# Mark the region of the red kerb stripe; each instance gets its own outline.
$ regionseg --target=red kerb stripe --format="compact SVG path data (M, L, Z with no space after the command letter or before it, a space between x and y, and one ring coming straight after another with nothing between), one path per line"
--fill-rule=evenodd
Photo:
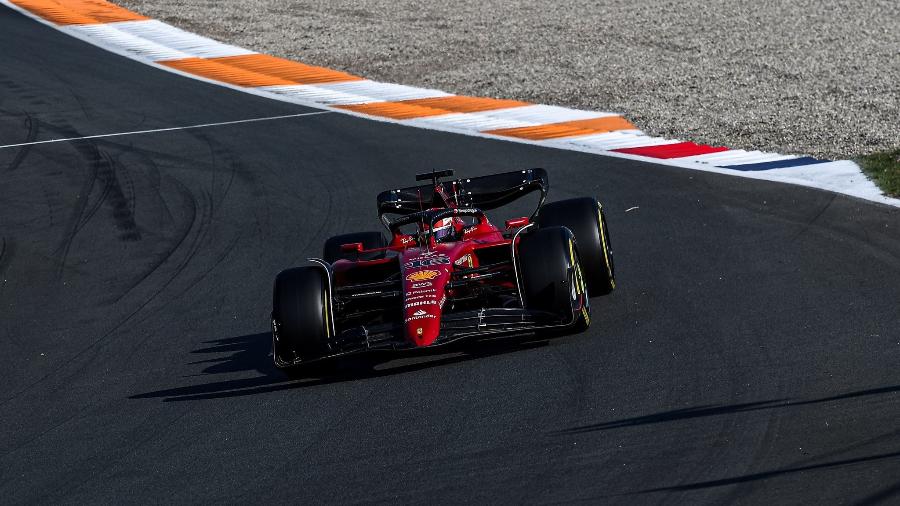
M612 151L623 153L665 159L685 157L718 152L730 150L726 147L717 147L705 145L699 145L692 142L683 142L679 143L641 147L615 149Z

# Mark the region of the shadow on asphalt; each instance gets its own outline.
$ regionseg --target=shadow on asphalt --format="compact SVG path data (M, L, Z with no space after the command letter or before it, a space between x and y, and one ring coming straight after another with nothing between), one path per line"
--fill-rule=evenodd
M782 399L727 405L705 405L657 413L636 417L579 426L557 431L553 434L559 435L576 434L619 428L683 420L701 417L750 411L807 405L874 395L900 392L900 385L876 388L809 400L798 400Z
M643 493L673 491L686 491L731 485L760 480L801 472L822 469L834 468L885 460L900 458L900 451L846 459L823 463L791 467L727 478L666 487L647 489L635 493ZM900 493L900 484L896 484L861 500L857 504L864 505L875 504Z
M553 432L552 434L561 435L581 434L611 429L677 421L709 416L816 404L870 396L900 392L900 385L862 390L808 400L798 400L782 399L727 405L705 405L586 425L571 428ZM814 464L798 465L762 472L713 480L648 489L616 495L627 495L657 492L689 491L738 484L820 469L837 468L865 464L871 462L900 459L900 451L895 451ZM883 489L854 503L859 506L867 506L884 502L900 495L900 482Z
M445 348L439 353L422 354L413 358L409 355L386 354L347 357L330 373L318 375L312 372L305 376L288 377L285 373L275 367L270 356L271 344L271 334L267 332L231 338L219 339L205 342L205 346L190 353L212 355L230 354L191 362L190 366L206 365L201 372L202 377L223 374L230 374L256 371L261 375L250 378L232 379L155 391L132 395L130 399L162 398L167 402L224 398L251 395L401 374L429 368L453 364L485 357L540 347L548 345L547 339L523 338L513 338ZM420 360L415 362L378 367L399 358Z

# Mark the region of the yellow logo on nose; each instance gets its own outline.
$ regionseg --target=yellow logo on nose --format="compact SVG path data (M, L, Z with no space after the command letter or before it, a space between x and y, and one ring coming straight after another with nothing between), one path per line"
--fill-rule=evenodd
M438 276L440 273L434 270L423 270L419 271L416 271L409 274L406 277L407 280L413 282L418 282L422 281L431 280Z

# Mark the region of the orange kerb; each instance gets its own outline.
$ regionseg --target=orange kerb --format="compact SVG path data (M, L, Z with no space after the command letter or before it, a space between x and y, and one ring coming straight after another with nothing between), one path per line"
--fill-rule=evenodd
M467 113L525 106L530 104L518 101L453 95L440 97L416 99L392 102L379 102L337 106L341 108L365 114L401 120L441 115L453 113Z
M324 83L361 80L361 78L342 72L308 65L263 54L250 54L246 55L212 58L188 58L157 62L159 63L192 74L219 81L246 87Z
M371 102L373 103L341 105L335 107L369 115L384 117L401 120L448 114L449 111L416 105L412 105L401 102Z
M94 24L127 21L147 20L148 18L118 6L102 0L9 0L14 4L27 10L47 20L60 25L85 24Z
M501 109L532 105L522 101L500 99L464 96L453 95L449 96L408 100L402 101L402 103L439 109L454 113L468 113Z
M486 131L482 133L534 140L541 140L603 133L620 130L634 129L635 126L620 116L608 116L605 117L556 123L525 127L507 128Z

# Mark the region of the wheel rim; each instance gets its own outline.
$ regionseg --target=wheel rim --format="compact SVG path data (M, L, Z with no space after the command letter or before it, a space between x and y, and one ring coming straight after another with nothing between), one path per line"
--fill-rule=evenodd
M601 219L604 237L605 255L606 253L611 278L614 280L615 278L615 273L613 252L611 248L611 244L609 236L607 224L604 216L601 213Z
M585 324L590 325L590 299L587 286L580 263L580 259L578 255L570 245L571 259L573 265L571 282L572 286L571 290L573 305L578 302L578 297L581 296L581 305L580 310Z

